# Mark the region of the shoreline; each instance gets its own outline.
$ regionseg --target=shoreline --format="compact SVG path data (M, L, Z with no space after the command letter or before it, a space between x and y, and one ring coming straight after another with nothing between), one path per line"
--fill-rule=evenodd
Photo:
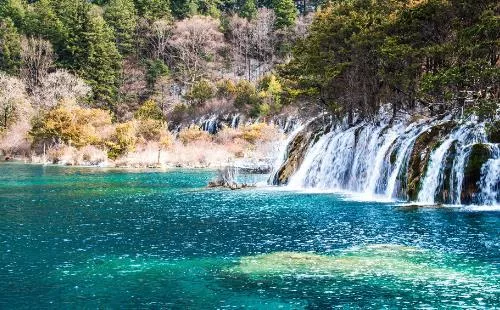
M1 158L0 163L31 165L38 166L61 167L86 168L101 169L126 170L148 170L155 171L179 169L196 170L207 170L216 171L228 167L234 167L252 174L261 174L263 175L272 173L272 168L265 172L262 172L261 166L245 167L234 165L234 162L226 165L191 165L187 164L181 165L166 164L156 165L145 165L141 166L133 165L120 165L80 164L58 163L44 162L34 161L25 157L12 157L9 159Z

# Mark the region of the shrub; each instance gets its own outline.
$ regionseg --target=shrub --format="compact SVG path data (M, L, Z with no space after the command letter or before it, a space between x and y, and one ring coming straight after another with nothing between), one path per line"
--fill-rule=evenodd
M242 138L248 142L253 143L255 143L260 140L267 140L272 139L272 135L273 136L275 131L273 126L268 125L265 123L256 123L244 127L243 130L242 134Z
M163 112L156 102L154 100L150 99L146 101L145 101L139 108L134 115L136 119L143 120L157 120L161 121L164 119Z
M160 142L160 147L163 149L167 149L171 148L173 144L175 139L169 131L165 130L163 130L160 135L159 144Z
M167 114L169 121L170 121L175 124L177 124L181 122L188 116L189 112L189 107L186 105L181 103L174 105L174 106L171 112Z
M162 131L164 131L164 127L161 121L156 120L152 119L147 119L139 121L138 120L137 127L137 136L147 141L159 141Z
M186 99L196 105L200 105L204 103L215 96L216 91L215 87L212 83L204 79L197 82L191 87L189 91L185 96Z
M210 134L204 131L198 126L193 125L188 128L183 128L179 134L179 138L181 142L185 145L193 142L202 141L210 141L211 139Z
M153 88L158 78L160 77L169 75L169 69L167 65L161 60L150 60L146 62L147 72L146 78L148 86L151 90Z
M134 122L125 122L127 123L118 124L115 129L115 132L110 140L106 142L109 150L108 153L108 158L115 159L135 149L136 141L136 127Z
M35 143L43 142L48 140L68 144L77 147L81 147L87 145L100 145L106 137L103 136L106 127L111 125L111 114L107 111L96 109L87 109L75 106L62 104L52 109L34 119L32 129L30 133Z
M238 82L236 86L236 95L234 103L235 107L242 108L246 106L257 106L261 101L256 90L255 86L251 83L243 80Z
M271 74L266 76L260 80L259 85L260 92L259 95L262 103L258 107L254 109L253 114L257 114L254 116L265 116L272 112L278 112L281 108L281 98L283 91L282 87L276 76Z
M237 92L237 88L234 82L230 80L225 79L220 81L216 84L217 90L217 96L220 98L225 98L227 99L234 98Z

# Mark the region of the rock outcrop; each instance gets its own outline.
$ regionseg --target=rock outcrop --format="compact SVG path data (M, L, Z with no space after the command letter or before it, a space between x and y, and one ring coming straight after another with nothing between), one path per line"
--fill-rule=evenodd
M454 121L449 121L432 127L428 130L420 135L415 142L410 158L406 177L407 183L406 191L408 199L412 201L416 201L421 185L422 179L425 175L428 164L432 151L436 149L442 141L452 130L457 125Z
M302 163L309 146L317 141L321 135L328 131L329 127L324 124L321 118L316 118L311 122L300 132L293 138L287 148L286 160L274 176L272 183L276 185L283 185L287 184L291 176L295 173Z

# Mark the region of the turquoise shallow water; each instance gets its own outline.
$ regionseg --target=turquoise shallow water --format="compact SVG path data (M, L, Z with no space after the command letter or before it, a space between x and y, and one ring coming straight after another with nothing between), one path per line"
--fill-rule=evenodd
M48 167L0 163L0 308L181 308L202 309L225 308L297 309L334 308L500 308L499 233L500 213L496 211L475 211L461 208L429 209L403 207L390 204L349 201L335 194L298 193L265 189L252 189L240 191L208 190L204 188L214 172L180 170L164 172L109 170L86 168Z

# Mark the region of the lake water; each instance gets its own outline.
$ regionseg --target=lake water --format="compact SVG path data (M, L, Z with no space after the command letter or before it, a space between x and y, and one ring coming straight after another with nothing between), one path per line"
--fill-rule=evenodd
M215 308L308 309L341 307L348 308L433 308L454 307L491 309L500 306L500 212L483 208L450 208L428 209L382 203L353 201L335 194L294 192L265 188L236 191L204 189L215 172L179 170L162 172L110 170L0 163L0 308L170 308L211 309Z

